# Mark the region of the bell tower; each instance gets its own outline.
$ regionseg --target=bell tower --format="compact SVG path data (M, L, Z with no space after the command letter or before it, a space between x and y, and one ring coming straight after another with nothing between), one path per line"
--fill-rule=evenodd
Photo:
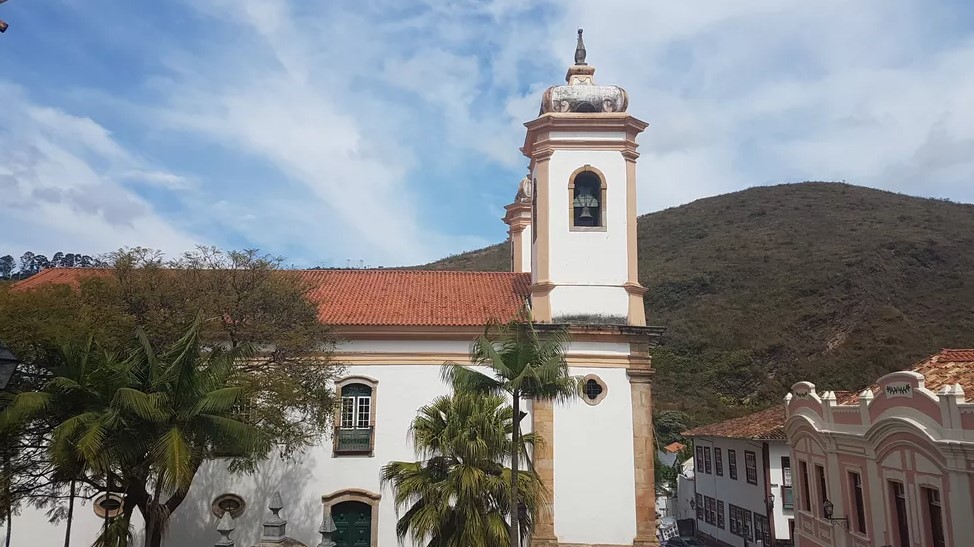
M628 95L622 87L595 85L594 67L586 63L586 52L579 29L574 64L567 69L566 84L550 87L544 92L538 118L525 124L527 132L522 152L530 159L530 192L532 203L530 253L530 271L532 275L531 302L534 319L543 322L560 322L583 317L599 316L637 326L646 325L643 296L646 291L638 281L636 233L636 137L649 125L627 113Z

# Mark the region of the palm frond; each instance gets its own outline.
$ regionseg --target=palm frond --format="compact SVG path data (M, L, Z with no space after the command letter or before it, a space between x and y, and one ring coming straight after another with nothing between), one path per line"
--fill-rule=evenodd
M121 412L130 412L144 420L153 421L161 421L166 419L170 414L160 405L159 396L152 394L148 394L133 388L123 387L115 390L111 403L111 407Z

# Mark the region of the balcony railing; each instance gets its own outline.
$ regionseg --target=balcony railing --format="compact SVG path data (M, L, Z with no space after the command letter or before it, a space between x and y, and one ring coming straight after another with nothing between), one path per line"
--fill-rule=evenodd
M355 429L344 429L339 427L335 429L334 446L334 452L337 454L372 454L374 443L374 427Z

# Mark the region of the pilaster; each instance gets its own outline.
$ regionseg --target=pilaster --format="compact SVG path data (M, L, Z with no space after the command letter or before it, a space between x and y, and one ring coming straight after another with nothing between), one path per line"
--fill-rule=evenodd
M557 547L558 541L555 535L554 522L555 515L554 504L555 495L554 472L554 415L552 402L533 400L532 405L532 431L536 437L540 438L541 442L534 445L533 452L533 465L546 492L546 501L539 505L540 512L535 518L535 525L531 540L531 547Z
M632 367L627 371L631 388L633 430L636 525L637 533L632 545L640 547L658 546L656 535L656 499L654 469L655 445L653 435L652 408L652 381L653 371L650 365L648 344L632 344Z

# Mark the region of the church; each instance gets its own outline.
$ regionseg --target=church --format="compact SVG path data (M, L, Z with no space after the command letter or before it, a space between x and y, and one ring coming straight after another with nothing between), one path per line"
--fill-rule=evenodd
M335 356L346 371L334 388L341 398L330 442L287 457L269 459L254 475L229 475L224 461L212 461L201 469L185 501L174 515L165 544L174 547L208 547L218 541L217 524L225 510L233 516L235 545L248 547L261 541L261 527L274 492L280 491L288 537L316 546L323 515L330 514L338 529L334 538L340 547L398 546L393 493L380 485L380 467L393 460L416 460L407 432L417 409L450 390L439 377L443 362L469 362L470 344L489 320L512 320L528 305L536 323L568 325L572 341L566 355L573 375L582 378L583 392L578 400L567 404L528 403L525 427L546 441L534 450L532 461L550 495L550 507L537 521L529 544L534 547L612 547L657 545L653 455L651 351L662 329L648 326L637 268L637 137L648 125L627 113L628 95L622 87L595 84L595 68L587 63L580 29L578 46L564 85L551 86L542 94L538 118L528 121L522 150L530 165L503 220L509 227L511 272L468 272L393 270L309 270L298 273L315 287L310 295L319 306L321 320L342 340ZM71 545L90 545L102 524L123 500L103 496L76 506ZM63 529L28 511L14 520L13 547L63 544ZM46 270L21 284L65 282L72 270Z

